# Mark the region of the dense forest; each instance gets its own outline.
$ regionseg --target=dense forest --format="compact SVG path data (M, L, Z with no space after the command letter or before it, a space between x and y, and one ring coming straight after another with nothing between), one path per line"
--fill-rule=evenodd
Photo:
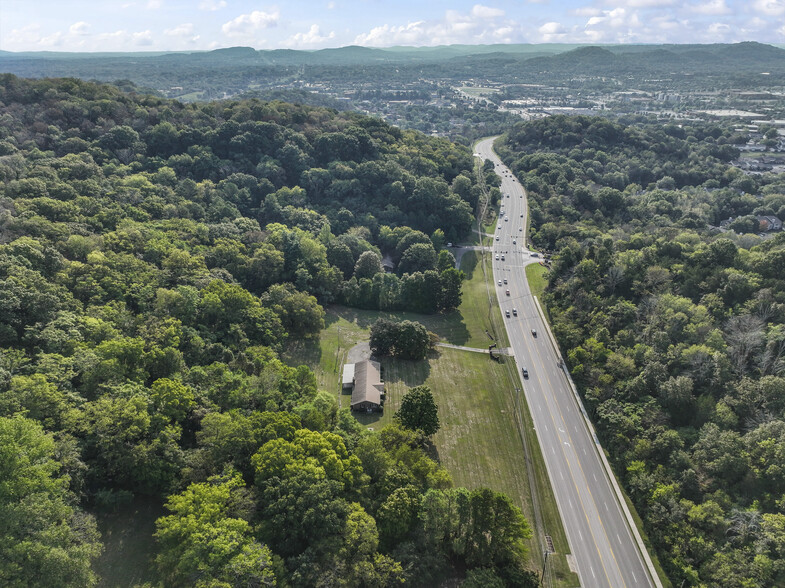
M92 514L146 495L166 504L167 514L156 521L154 565L162 586L431 586L446 577L465 578L466 585L525 586L537 583L523 549L530 527L508 497L490 490L453 488L448 473L427 454L427 434L402 422L372 433L321 389L309 368L288 366L278 357L288 340L317 336L324 324L324 304L336 301L361 307L440 312L460 304L462 275L444 244L469 232L479 191L473 180L471 151L447 141L393 128L378 120L334 110L253 99L189 105L71 79L31 81L0 75L0 584L6 586L92 586L98 581L93 565L103 546ZM382 271L383 256L397 269L393 274Z
M733 129L703 124L665 125L640 118L613 122L600 118L554 117L515 126L500 143L499 150L530 193L533 243L553 252L546 301L557 337L613 465L638 510L666 572L676 586L764 587L785 585L785 233L762 238L756 216L785 214L785 176L772 174L746 175L726 163L735 156ZM728 216L743 220L734 231L721 232L716 225Z

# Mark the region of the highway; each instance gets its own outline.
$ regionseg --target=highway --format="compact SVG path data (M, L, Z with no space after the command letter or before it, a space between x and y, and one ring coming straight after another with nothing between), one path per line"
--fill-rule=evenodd
M528 209L524 189L492 150L493 137L477 144L475 154L494 163L502 181L501 211L493 242L493 279L519 375L525 367L529 378L523 378L523 388L582 586L588 588L661 586L659 579L653 579L646 564L649 555L641 552L603 464L599 444L589 427L561 365L559 357L536 305L525 276L525 265L540 262L527 248L525 234Z

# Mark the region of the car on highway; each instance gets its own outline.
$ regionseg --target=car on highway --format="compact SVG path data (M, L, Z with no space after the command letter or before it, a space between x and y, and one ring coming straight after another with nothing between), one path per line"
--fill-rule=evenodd
M519 231L522 231L522 227L519 227Z
M512 311L513 316L518 316L518 312L516 308L513 308Z
M533 336L533 337L537 337L537 333L536 329L532 329L531 332Z
M510 296L510 290L508 289L506 289L506 295L509 296Z
M498 234L495 239L497 241L501 240L500 239L500 237Z
M513 239L513 244L517 244L517 243L516 239Z
M510 312L511 311L507 310L505 312L507 318L510 318Z
M498 285L501 286L502 286L502 280L498 280Z
M496 254L495 256L495 260L499 260L499 254Z
M505 259L505 257L503 253L501 256L501 261L504 261Z
M521 212L520 217L523 218L524 214L522 213Z
M505 279L503 281L505 285L508 283L507 278L503 278Z
M522 374L525 379L526 379L530 376L526 367L522 367Z

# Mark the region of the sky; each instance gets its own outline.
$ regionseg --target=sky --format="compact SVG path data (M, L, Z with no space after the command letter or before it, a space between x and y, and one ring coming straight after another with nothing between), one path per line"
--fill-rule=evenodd
M785 0L485 0L481 3L461 0L294 0L271 2L244 0L0 0L0 49L10 51L185 51L248 45L257 49L289 48L309 50L350 45L381 47L398 45L423 46L454 44L534 43L703 43L753 41L785 44Z

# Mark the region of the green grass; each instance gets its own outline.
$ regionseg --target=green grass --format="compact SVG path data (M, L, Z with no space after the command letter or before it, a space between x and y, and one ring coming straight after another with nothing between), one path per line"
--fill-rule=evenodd
M104 550L93 567L100 577L99 588L122 588L134 586L149 582L155 583L157 579L152 563L155 544L153 537L156 519L166 514L159 500L143 497L138 497L110 512L99 511L95 513L104 546Z
M360 423L377 430L390 423L403 395L409 388L422 384L430 385L439 408L441 429L433 438L435 455L451 474L456 485L470 488L485 486L507 493L521 508L534 530L535 522L532 488L536 494L544 533L552 536L557 553L549 558L548 569L554 586L577 586L577 577L570 572L565 556L568 546L538 443L522 393L520 380L514 363L509 358L499 363L490 360L487 354L438 347L426 361L411 361L383 358L382 365L387 394L384 414L357 414ZM378 317L419 320L445 342L485 349L490 341L485 331L493 333L501 347L509 345L490 272L490 256L469 250L463 257L461 267L467 274L461 306L455 312L442 315L424 315L367 311L335 306L327 308L326 326L318 340L292 342L283 357L289 364L308 364L315 372L320 388L335 394L342 406L348 406L349 395L340 392L341 369L350 348L368 338L370 326ZM533 560L541 566L540 535L535 535L530 542L529 549ZM533 479L529 481L523 439L529 447Z
M531 264L526 267L526 276L533 295L537 296L542 304L542 297L547 286L547 268L539 264Z

